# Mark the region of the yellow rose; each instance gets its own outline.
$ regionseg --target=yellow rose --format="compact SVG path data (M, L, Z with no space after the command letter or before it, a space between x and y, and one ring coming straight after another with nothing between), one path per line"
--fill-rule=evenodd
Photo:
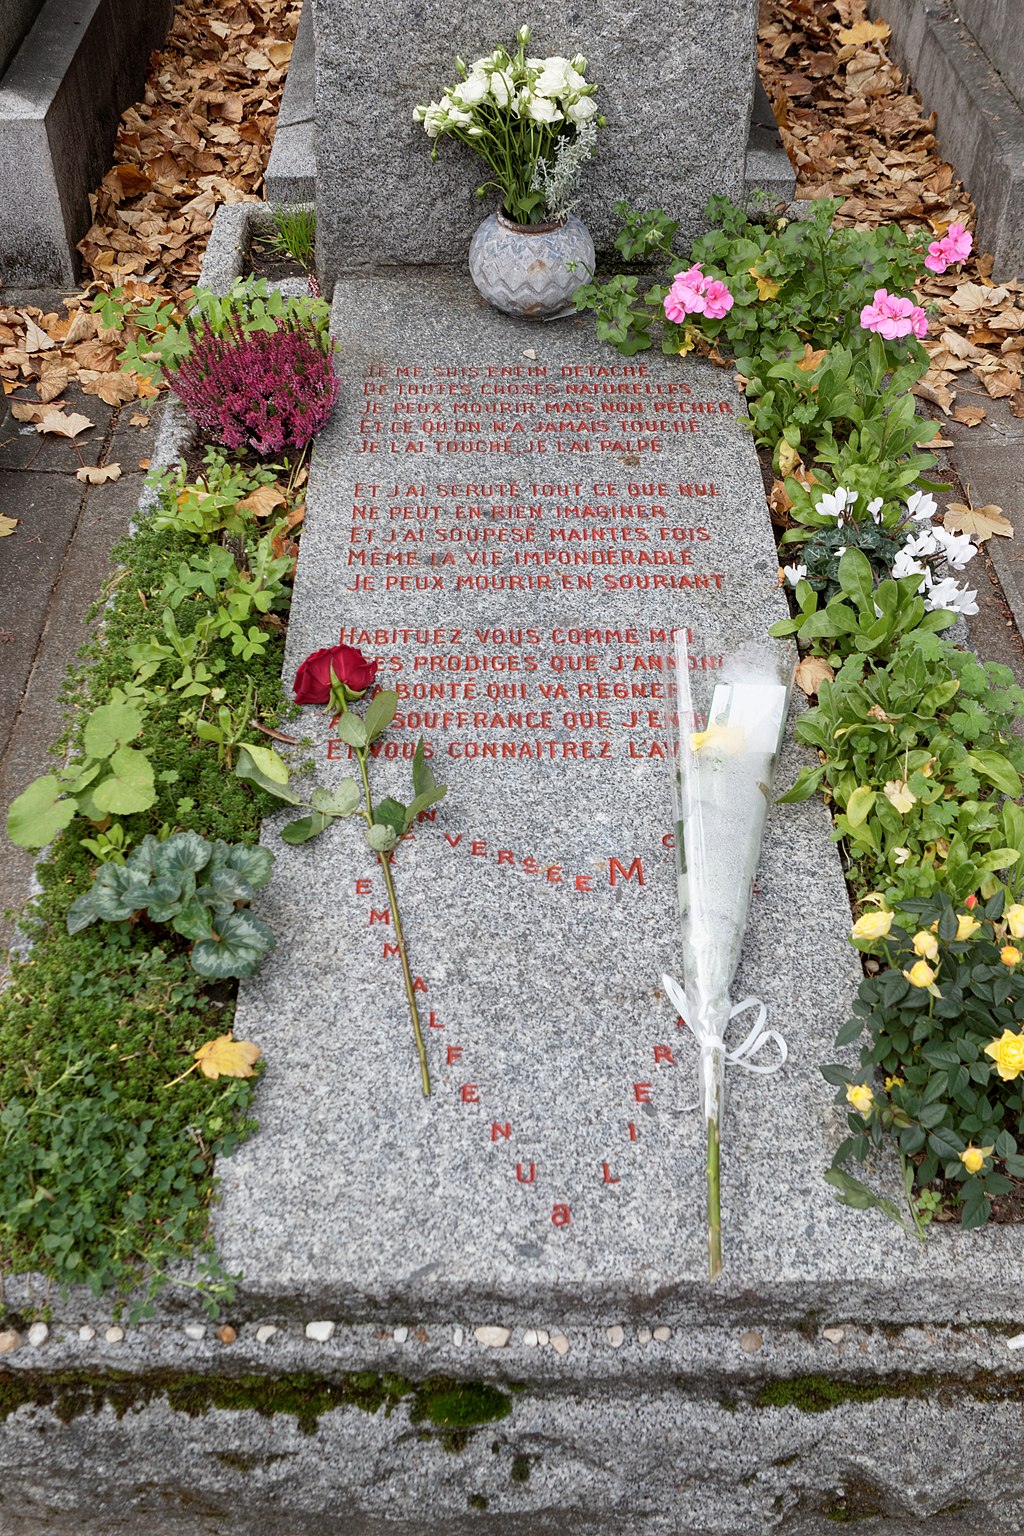
M1024 938L1024 905L1018 904L1013 904L1005 911L1005 919L1011 936L1016 939Z
M914 953L919 957L934 961L938 958L939 950L937 939L931 932L922 930L915 934L912 942Z
M980 923L968 914L959 914L956 940L961 941L971 938L981 927Z
M1024 1071L1024 1034L1015 1034L1006 1028L1001 1037L985 1047L985 1053L992 1057L995 1067L1003 1081L1012 1081Z
M914 986L920 988L928 988L933 984L936 973L927 963L924 959L920 959L913 965L909 971L903 971L904 977Z
M904 1086L905 1080L900 1076L895 1075L885 1078L885 1087L887 1092L891 1093L895 1087Z
M1002 963L1007 966L1012 967L1018 965L1022 959L1021 951L1012 945L1004 945L1000 951L1000 958Z
M852 937L861 939L876 940L884 937L890 932L894 915L890 912L885 910L865 913L857 919L852 928Z
M846 1092L846 1099L861 1115L866 1117L870 1114L874 1099L873 1091L867 1083L857 1085L848 1085Z
M969 1145L958 1157L970 1174L976 1174L983 1168L986 1158L993 1151L992 1147L985 1148Z

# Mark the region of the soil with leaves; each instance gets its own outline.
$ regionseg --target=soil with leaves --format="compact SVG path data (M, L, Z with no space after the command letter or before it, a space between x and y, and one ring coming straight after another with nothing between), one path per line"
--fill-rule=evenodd
M179 0L166 43L153 57L143 99L128 108L121 119L111 167L91 197L92 224L79 246L87 275L84 292L68 296L61 312L0 303L0 381L16 421L34 425L38 433L74 439L94 423L65 404L63 394L72 385L114 407L134 405L129 421L140 428L149 425L149 404L162 388L157 380L118 364L118 353L145 337L146 309L173 299L172 319L180 320L198 276L218 205L258 199L301 9L300 0ZM89 307L97 290L122 288L131 317L114 326ZM117 478L120 466L83 467L78 477L92 484ZM15 520L6 518L0 536L14 532Z
M911 84L889 56L889 24L869 18L865 0L761 0L759 70L787 151L797 170L797 198L843 197L837 223L869 228L893 221L909 231L929 227L938 238L956 220L973 229L974 213L970 198L938 151L935 115L926 116ZM1024 281L994 283L991 257L982 253L969 263L967 275L951 270L940 276L928 273L918 286L925 303L935 308L926 345L932 365L914 392L969 427L985 419L984 406L956 406L957 389L965 375L993 399L1007 399L1014 415L1024 418Z

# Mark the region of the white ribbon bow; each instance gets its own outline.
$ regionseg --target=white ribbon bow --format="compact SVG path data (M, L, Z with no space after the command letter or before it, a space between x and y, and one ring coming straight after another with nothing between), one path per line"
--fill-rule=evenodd
M668 997L675 1007L682 1021L692 1032L704 1052L722 1049L727 1064L738 1066L746 1071L761 1075L772 1075L781 1069L788 1057L788 1048L783 1037L777 1030L765 1027L766 1006L757 998L749 996L731 1008L728 1018L731 1020L752 1007L756 1007L758 1012L753 1026L741 1044L730 1051L721 1037L704 1033L691 1021L689 1004L683 989L673 977L663 974L662 983ZM770 1040L775 1042L779 1051L779 1059L772 1063L755 1063L750 1059Z

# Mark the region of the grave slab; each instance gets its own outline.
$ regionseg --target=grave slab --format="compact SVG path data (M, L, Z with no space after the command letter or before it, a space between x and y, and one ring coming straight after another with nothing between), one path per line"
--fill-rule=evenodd
M334 298L343 397L317 452L289 635L289 676L307 653L343 639L379 659L379 681L400 691L399 714L374 765L374 793L409 797L410 756L421 733L449 797L397 852L396 881L425 1021L435 1094L422 1099L383 883L354 823L336 823L319 841L291 850L267 827L278 867L258 910L282 937L274 962L243 988L235 1031L262 1044L271 1068L259 1091L260 1133L224 1166L218 1246L252 1304L300 1298L346 1319L437 1320L465 1314L502 1325L547 1315L611 1324L658 1304L676 1319L740 1315L754 1294L765 1315L794 1319L824 1307L888 1318L1015 1315L1003 1258L1019 1250L1014 1234L945 1235L924 1253L879 1221L839 1209L820 1177L844 1128L818 1072L852 1000L860 962L846 942L850 912L826 814L818 805L773 809L735 997L756 993L791 1044L790 1065L771 1081L733 1075L725 1138L726 1278L710 1291L705 1281L703 1128L695 1111L695 1051L659 988L660 973L679 968L668 773L664 757L664 635L690 624L717 638L708 655L761 636L785 610L756 459L728 375L703 362L650 355L625 362L596 344L585 319L538 326L487 311L462 279L437 275L342 281ZM305 712L320 785L355 771L321 711ZM780 782L791 783L800 757L789 747Z

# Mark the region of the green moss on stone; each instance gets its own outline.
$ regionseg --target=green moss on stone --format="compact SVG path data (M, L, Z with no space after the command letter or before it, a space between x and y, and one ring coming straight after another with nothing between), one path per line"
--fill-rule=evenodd
M525 1483L529 1481L531 1470L531 1458L525 1454L517 1454L513 1460L510 1475L512 1482Z

